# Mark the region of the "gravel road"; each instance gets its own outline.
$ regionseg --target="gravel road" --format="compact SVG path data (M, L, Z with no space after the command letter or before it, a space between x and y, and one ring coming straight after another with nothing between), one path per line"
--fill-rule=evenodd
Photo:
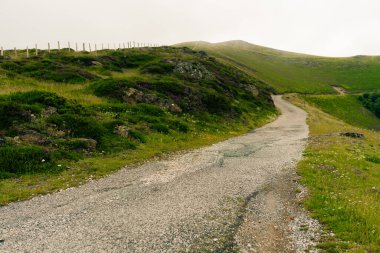
M98 181L92 181L80 187L70 189L49 195L37 197L25 202L14 203L0 209L0 252L302 252L313 244L316 236L313 232L313 222L299 209L295 192L296 184L295 164L301 157L308 134L305 112L283 100L280 96L275 96L274 101L283 114L275 121L246 135L238 137L204 148L182 154L177 154L166 160L155 161L131 168L125 168L116 173ZM299 229L307 225L309 229Z

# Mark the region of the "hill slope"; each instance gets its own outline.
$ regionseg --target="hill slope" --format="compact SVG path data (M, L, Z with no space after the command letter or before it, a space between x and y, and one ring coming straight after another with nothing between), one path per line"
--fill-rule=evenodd
M374 114L363 106L363 104L359 101L359 97L355 95L345 95L341 96L331 95L304 95L302 98L312 105L333 116L344 121L350 125L366 129L380 130L380 119Z
M221 43L193 42L183 43L176 46L185 46L195 50L203 50L222 60L241 68L272 86L279 92L323 93L335 93L333 86L340 86L351 92L355 92L372 91L380 89L380 57L376 56L360 56L344 58L337 58L323 57L287 52L255 45L242 41L231 41Z
M224 65L205 54L187 50L172 48L142 48L116 51L103 51L95 53L69 52L65 50L48 53L41 51L39 56L25 58L20 51L17 58L11 58L10 55L0 58L0 204L13 200L28 197L33 193L45 192L78 183L90 176L102 175L123 166L128 162L136 162L162 152L184 149L207 144L247 131L261 124L276 112L267 85L235 68Z

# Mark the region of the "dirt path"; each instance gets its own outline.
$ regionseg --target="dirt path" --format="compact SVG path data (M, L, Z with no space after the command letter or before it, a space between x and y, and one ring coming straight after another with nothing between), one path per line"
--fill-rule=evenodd
M301 234L298 226L303 226L307 219L299 220L300 214L296 204L294 164L300 159L308 134L308 129L305 121L307 113L276 96L274 101L283 114L275 121L249 134L222 142L215 145L176 156L164 161L153 162L134 168L124 169L102 180L91 182L81 187L45 196L37 197L29 201L15 203L0 209L0 252L208 252L299 252L312 243L307 231Z
M344 88L336 86L333 86L334 90L340 95L346 95L347 93L347 92Z

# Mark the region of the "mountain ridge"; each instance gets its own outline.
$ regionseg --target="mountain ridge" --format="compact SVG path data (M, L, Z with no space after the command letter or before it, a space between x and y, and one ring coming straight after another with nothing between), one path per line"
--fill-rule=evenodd
M309 93L325 93L336 94L334 87L342 87L350 93L358 93L371 91L376 91L380 89L380 56L364 56L360 55L351 57L328 57L289 52L261 46L238 40L215 43L211 43L202 41L186 42L174 45L178 47L188 47L200 51L204 51L221 60L245 71L275 88L277 92L282 93L290 92Z

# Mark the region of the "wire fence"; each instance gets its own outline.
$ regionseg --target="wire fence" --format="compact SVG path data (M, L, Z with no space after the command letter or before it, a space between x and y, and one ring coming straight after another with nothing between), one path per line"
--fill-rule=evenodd
M43 54L55 52L66 52L73 53L77 52L96 53L100 51L109 50L113 50L115 51L124 49L143 48L147 48L160 47L164 45L161 45L152 43L136 42L135 41L119 43L82 43L74 42L76 43L67 42L66 47L62 45L60 41L58 41L54 49L53 46L49 41L47 44L47 48L39 48L37 44L30 48L29 45L24 49L14 47L13 49L5 49L2 45L0 48L0 56L3 57L7 56L10 57L24 57L28 58L32 56L37 56Z

